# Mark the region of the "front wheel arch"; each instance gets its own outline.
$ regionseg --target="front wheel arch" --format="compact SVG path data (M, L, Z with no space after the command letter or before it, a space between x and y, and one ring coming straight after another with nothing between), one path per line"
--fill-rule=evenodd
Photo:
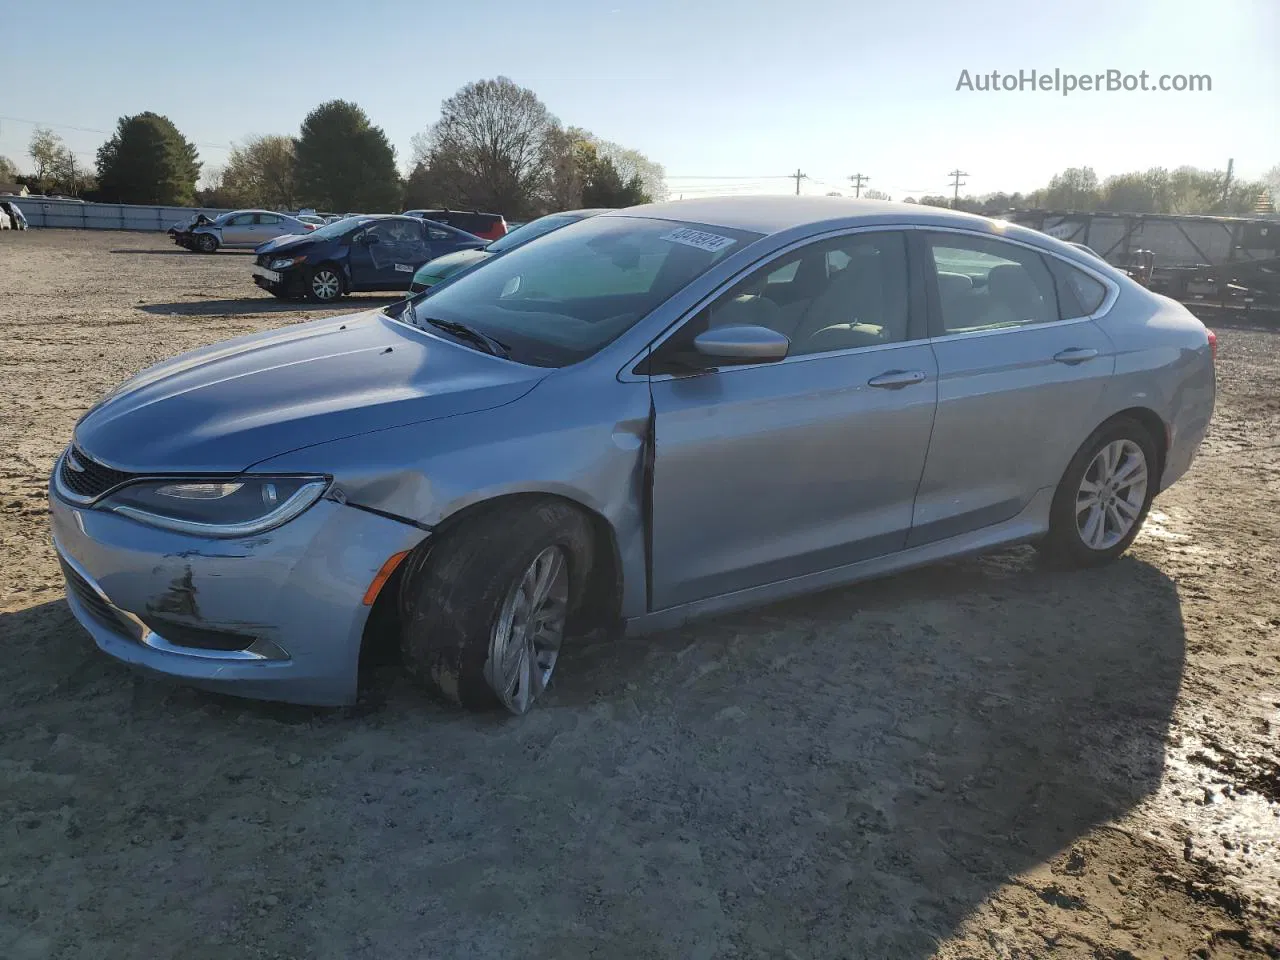
M593 562L575 620L575 629L580 631L617 625L621 618L623 587L622 563L616 533L610 521L594 509L578 500L560 494L531 491L504 494L470 504L445 517L433 527L427 544L483 514L523 502L530 507L541 501L559 501L575 509L585 517L593 533ZM429 551L429 546L424 544L423 552Z

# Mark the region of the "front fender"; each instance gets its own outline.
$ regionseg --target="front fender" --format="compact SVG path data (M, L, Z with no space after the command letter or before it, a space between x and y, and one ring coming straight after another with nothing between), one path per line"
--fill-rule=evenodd
M603 518L613 532L624 572L624 617L644 613L645 573L643 498L643 450L649 422L650 397L647 382L622 383L612 378L586 377L587 371L563 372L547 378L526 395L504 407L380 431L307 447L257 464L255 470L290 472L320 471L334 476L334 493L352 505L369 508L431 529L466 508L505 496L540 493L564 497Z

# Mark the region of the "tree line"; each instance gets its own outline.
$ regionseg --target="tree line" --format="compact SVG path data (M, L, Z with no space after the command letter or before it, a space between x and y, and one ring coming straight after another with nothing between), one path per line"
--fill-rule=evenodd
M666 197L664 168L637 151L606 141L579 127L563 125L531 91L504 77L470 83L442 103L440 120L415 137L409 176L400 176L394 146L358 104L338 99L320 104L304 118L297 135L256 135L234 146L224 166L206 171L200 186L202 166L197 149L166 116L148 112L120 118L112 136L98 149L94 171L85 168L52 130L36 128L28 149L35 173L23 178L9 160L0 156L0 181L17 181L40 193L57 193L106 202L222 207L309 208L335 212L393 212L414 207L480 209L518 219L584 206L621 207Z
M1171 170L1161 167L1112 175L1101 181L1092 167L1073 167L1054 175L1045 187L1025 194L996 192L978 196L967 195L956 199L942 195L928 195L918 199L907 197L906 201L991 215L1014 209L1034 209L1194 215L1241 216L1275 212L1275 199L1280 193L1280 165L1276 165L1260 180L1240 180L1221 170L1207 170L1190 166L1181 166Z

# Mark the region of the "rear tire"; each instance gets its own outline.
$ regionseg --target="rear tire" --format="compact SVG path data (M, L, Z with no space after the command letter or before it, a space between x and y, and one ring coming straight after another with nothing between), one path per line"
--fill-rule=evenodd
M1103 424L1088 438L1070 462L1056 491L1051 509L1049 534L1038 546L1044 558L1056 567L1095 567L1114 561L1129 547L1145 520L1158 486L1159 462L1155 441L1145 427L1134 419L1122 418Z
M215 253L219 247L219 243L216 237L210 234L199 234L195 239L195 249L202 253L209 254Z
M401 593L402 653L408 672L440 700L471 709L490 709L500 704L517 715L528 710L550 679L562 640L573 626L592 564L592 532L585 515L566 502L548 499L532 502L524 500L494 507L424 545L407 561ZM524 622L534 673L529 684L512 688L509 678L520 672L504 667L504 650L519 656L521 643L502 644L517 632ZM536 575L541 561L549 572L547 604L520 603L521 589L531 571ZM560 556L564 573L549 557Z

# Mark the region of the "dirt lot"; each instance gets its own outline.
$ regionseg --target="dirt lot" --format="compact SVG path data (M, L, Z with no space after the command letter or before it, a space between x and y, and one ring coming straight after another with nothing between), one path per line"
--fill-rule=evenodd
M157 236L37 231L0 236L0 920L0 958L569 958L1280 957L1280 583L1280 329L1220 326L1220 402L1209 441L1188 479L1162 497L1130 555L1106 571L1050 575L1023 549L776 606L648 639L586 645L566 653L547 701L523 721L450 712L425 700L389 666L378 671L360 708L325 712L236 701L137 676L97 652L69 614L46 531L45 479L76 418L107 389L149 363L201 344L314 316L256 293L243 255L191 256Z

